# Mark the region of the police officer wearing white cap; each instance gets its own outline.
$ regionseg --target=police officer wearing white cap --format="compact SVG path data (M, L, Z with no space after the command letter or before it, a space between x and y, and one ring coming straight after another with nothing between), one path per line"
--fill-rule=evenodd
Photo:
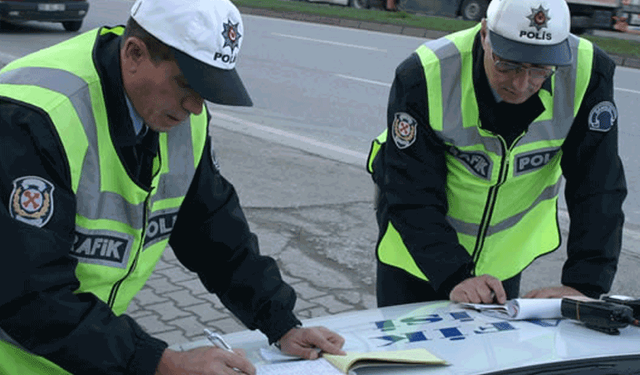
M0 73L0 215L5 241L1 273L4 281L0 293L0 374L210 374L255 373L255 368L241 353L210 347L183 352L168 350L167 343L146 333L125 311L154 269L168 243L179 260L249 328L261 330L271 343L278 343L283 351L307 358L317 358L318 350L340 354L344 338L322 327L302 327L293 313L296 294L282 279L274 259L260 255L256 236L251 233L233 186L220 174L208 132L209 115L204 100L225 105L251 106L251 100L235 69L245 33L239 11L229 0L137 0L126 27L102 27L9 63Z
M386 130L373 143L367 166L375 183L379 236L377 246L377 297L379 306L441 299L478 303L504 302L519 295L521 272L537 258L560 247L561 235L558 220L558 200L564 175L566 201L570 218L570 230L567 244L568 258L562 270L561 284L527 292L524 297L544 298L577 295L596 297L610 290L620 253L624 216L621 207L627 193L625 177L617 146L618 115L613 96L614 63L603 51L589 41L570 34L570 14L565 0L492 0L485 19L475 27L424 43L397 68L389 99Z

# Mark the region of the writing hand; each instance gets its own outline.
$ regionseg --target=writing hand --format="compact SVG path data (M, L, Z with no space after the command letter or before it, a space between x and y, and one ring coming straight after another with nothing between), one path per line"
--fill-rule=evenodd
M288 354L295 355L308 359L316 359L319 355L317 349L330 354L344 355L346 353L341 349L344 344L344 338L338 334L324 327L315 327L301 328L293 328L280 338L280 347L283 352Z
M256 370L252 363L245 357L245 352L237 348L232 352L220 348L212 347L200 347L184 352L179 352L168 349L165 350L156 371L156 375L170 375L187 374L210 375L238 375L238 369L243 374L256 375Z

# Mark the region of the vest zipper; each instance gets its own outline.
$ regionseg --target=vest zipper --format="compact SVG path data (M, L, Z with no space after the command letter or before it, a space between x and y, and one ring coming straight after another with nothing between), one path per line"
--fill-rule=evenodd
M476 276L476 266L483 248L486 235L492 216L498 194L499 187L506 181L508 175L510 154L517 143L525 134L524 132L515 139L510 148L507 147L506 142L500 135L496 135L496 138L499 139L504 155L501 161L501 165L499 175L496 184L490 187L488 194L482 219L480 224L476 241L472 256L473 268L472 266L471 272L472 276Z
M141 238L140 243L131 266L126 274L119 280L113 286L108 300L108 304L111 309L113 309L118 292L120 287L125 280L132 274L135 269L144 245L144 241L146 234L148 215L149 217L149 204L151 197L151 193L149 193L145 200L145 206L143 218L143 226Z
M143 224L140 243L135 255L135 257L130 268L124 277L117 281L112 288L108 301L108 305L112 310L115 302L117 294L122 283L132 274L136 267L141 253L143 250L147 229L150 210L150 202L154 189L158 188L153 186L153 181L160 172L162 163L162 155L158 151L157 158L157 164L155 158L153 162L151 182L152 187L149 190L144 203Z

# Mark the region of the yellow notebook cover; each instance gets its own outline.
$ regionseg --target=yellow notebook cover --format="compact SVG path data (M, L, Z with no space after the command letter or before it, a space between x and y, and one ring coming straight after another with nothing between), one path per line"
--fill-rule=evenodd
M348 352L343 356L339 355L323 354L323 357L341 371L346 374L351 370L363 367L387 365L445 365L446 361L442 360L423 348L416 349L389 351L367 352Z

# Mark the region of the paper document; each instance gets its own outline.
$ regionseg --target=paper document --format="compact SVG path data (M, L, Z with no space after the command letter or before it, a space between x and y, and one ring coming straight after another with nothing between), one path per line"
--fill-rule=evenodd
M341 372L324 358L313 360L304 360L280 362L256 366L257 375L342 375Z
M541 319L558 319L562 318L561 309L561 298L539 299L519 298L507 301L504 305L496 304L481 304L461 303L462 306L476 310L490 316L507 319L514 320Z
M263 359L264 359L268 362L278 362L285 361L298 360L302 359L298 356L283 353L278 349L274 348L270 346L271 347L265 348L260 348L260 353Z

